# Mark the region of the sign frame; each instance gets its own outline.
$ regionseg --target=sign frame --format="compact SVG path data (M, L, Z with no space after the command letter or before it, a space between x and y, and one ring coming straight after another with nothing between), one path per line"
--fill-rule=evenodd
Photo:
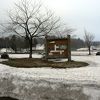
M70 41L71 43L70 39L70 35L68 35L67 38L61 38L51 39L47 37L44 39L46 39L45 48L46 56L45 54L46 59L50 59L63 58L68 58L68 61L71 61L71 50Z

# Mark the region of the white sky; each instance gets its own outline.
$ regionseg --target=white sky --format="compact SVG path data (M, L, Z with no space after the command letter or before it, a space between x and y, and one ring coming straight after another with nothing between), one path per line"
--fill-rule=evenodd
M64 22L65 23L69 25L67 26L69 26L76 29L77 31L75 33L78 37L82 38L84 34L84 28L88 29L86 30L94 34L95 36L95 40L100 40L100 13L99 8L100 10L100 0L42 0L42 1L46 7L47 7L55 12L56 12L57 15L61 17L61 18ZM1 19L5 17L3 16L6 16L6 12L11 6L12 8L13 2L18 1L16 0L0 0L0 15L1 15L0 17Z

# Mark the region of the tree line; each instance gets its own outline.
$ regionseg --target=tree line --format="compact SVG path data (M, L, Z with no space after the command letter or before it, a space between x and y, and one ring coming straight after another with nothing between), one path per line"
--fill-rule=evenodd
M5 48L9 48L13 49L17 54L17 51L20 51L20 53L22 49L26 49L30 47L29 46L28 43L29 45L27 38L25 37L21 37L17 35L11 35L7 37L1 37L0 40L0 49ZM43 42L44 40L40 38L37 40L35 37L33 40L32 47L36 47L37 44L43 44Z
M1 37L0 40L0 49L3 48L12 48L15 52L20 51L23 49L25 49L29 48L29 47L28 43L29 45L27 38L26 37L22 37L17 35L11 35L7 37ZM82 39L78 38L72 38L71 41L71 46L72 50L76 50L76 49L85 47L85 43ZM32 47L36 47L37 44L44 45L44 43L45 39L43 38L34 38L33 40ZM95 42L96 45L99 45L97 44L99 43Z

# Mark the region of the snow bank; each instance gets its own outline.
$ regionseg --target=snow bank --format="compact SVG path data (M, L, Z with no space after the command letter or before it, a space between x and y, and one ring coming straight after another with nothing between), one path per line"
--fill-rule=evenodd
M29 54L9 54L9 57L12 58L28 58L29 56ZM36 53L31 56L34 58L41 58L43 56L41 55Z

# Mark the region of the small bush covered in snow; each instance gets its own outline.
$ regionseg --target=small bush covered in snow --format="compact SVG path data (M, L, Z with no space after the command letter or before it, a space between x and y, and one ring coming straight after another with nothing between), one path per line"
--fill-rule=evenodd
M9 56L5 51L1 56L2 59L9 59Z

